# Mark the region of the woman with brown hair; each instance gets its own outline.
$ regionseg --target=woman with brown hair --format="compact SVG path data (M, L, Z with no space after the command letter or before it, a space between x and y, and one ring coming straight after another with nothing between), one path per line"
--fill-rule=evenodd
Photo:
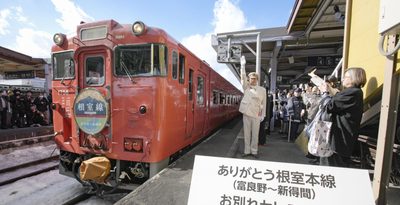
M363 110L363 91L360 89L366 84L366 75L363 68L355 67L347 69L342 80L342 84L344 89L333 96L331 101L327 104L327 112L332 114L332 122L331 133L333 150L335 151L333 155L329 157L320 157L320 165L347 167L351 164L350 157L353 151L353 148L359 134L360 126ZM319 87L322 93L333 92L331 85L327 83L324 83Z

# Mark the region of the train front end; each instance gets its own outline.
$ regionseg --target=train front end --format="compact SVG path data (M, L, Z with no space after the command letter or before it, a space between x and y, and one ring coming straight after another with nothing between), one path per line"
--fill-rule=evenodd
M54 41L56 45L52 47L53 77L52 85L55 140L60 150L60 173L69 176L74 177L84 185L91 185L97 188L103 186L108 187L133 189L137 184L142 182L159 171L158 167L164 167L168 162L156 153L150 154L150 149L157 149L159 143L153 140L156 135L160 135L160 119L156 114L160 94L159 89L163 83L166 72L166 47L156 30L148 30L143 23L137 22L132 25L121 25L112 20L89 23L84 23L78 26L76 37L67 39L64 34L54 34Z

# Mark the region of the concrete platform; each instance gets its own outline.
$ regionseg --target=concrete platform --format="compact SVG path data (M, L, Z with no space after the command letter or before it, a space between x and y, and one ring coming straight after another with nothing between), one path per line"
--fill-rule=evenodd
M193 164L195 155L201 155L222 157L235 158L241 158L243 151L243 135L241 118L238 118L223 127L207 139L174 163L133 191L115 204L120 205L125 205L129 204L142 205L154 205L158 204L169 205L182 205L187 204L189 194ZM287 142L287 136L272 132L267 138L267 142L265 146L259 146L259 158L248 157L245 159L252 160L269 161L293 163L305 164L309 164L309 159L305 157L302 151L298 148L296 144ZM392 188L388 190L388 205L396 205L400 200L400 189L394 189Z

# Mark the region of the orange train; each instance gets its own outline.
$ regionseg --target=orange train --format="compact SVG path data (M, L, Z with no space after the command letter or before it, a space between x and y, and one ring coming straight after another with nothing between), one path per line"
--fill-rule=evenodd
M91 185L95 187L114 187L130 189L154 175L169 164L181 151L208 135L220 125L238 115L238 108L242 93L181 44L176 41L161 29L147 26L139 21L132 24L122 25L113 20L82 23L77 27L77 36L69 38L58 32L53 38L55 44L52 48L53 78L52 85L55 140L60 150L60 173L73 177L85 185Z

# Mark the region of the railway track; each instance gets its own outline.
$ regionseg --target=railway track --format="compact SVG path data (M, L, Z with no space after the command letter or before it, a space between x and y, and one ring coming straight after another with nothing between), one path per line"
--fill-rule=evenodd
M41 173L49 171L58 167L58 161L59 155L54 155L56 156L53 156L37 160L28 162L14 166L1 169L0 172L0 186L1 186L12 183L18 180L36 175L40 174Z
M0 143L0 150L3 149L8 148L21 146L27 144L31 144L36 142L40 142L49 141L53 139L54 138L54 134L47 134L49 135L45 135L28 137L17 139L2 141Z

